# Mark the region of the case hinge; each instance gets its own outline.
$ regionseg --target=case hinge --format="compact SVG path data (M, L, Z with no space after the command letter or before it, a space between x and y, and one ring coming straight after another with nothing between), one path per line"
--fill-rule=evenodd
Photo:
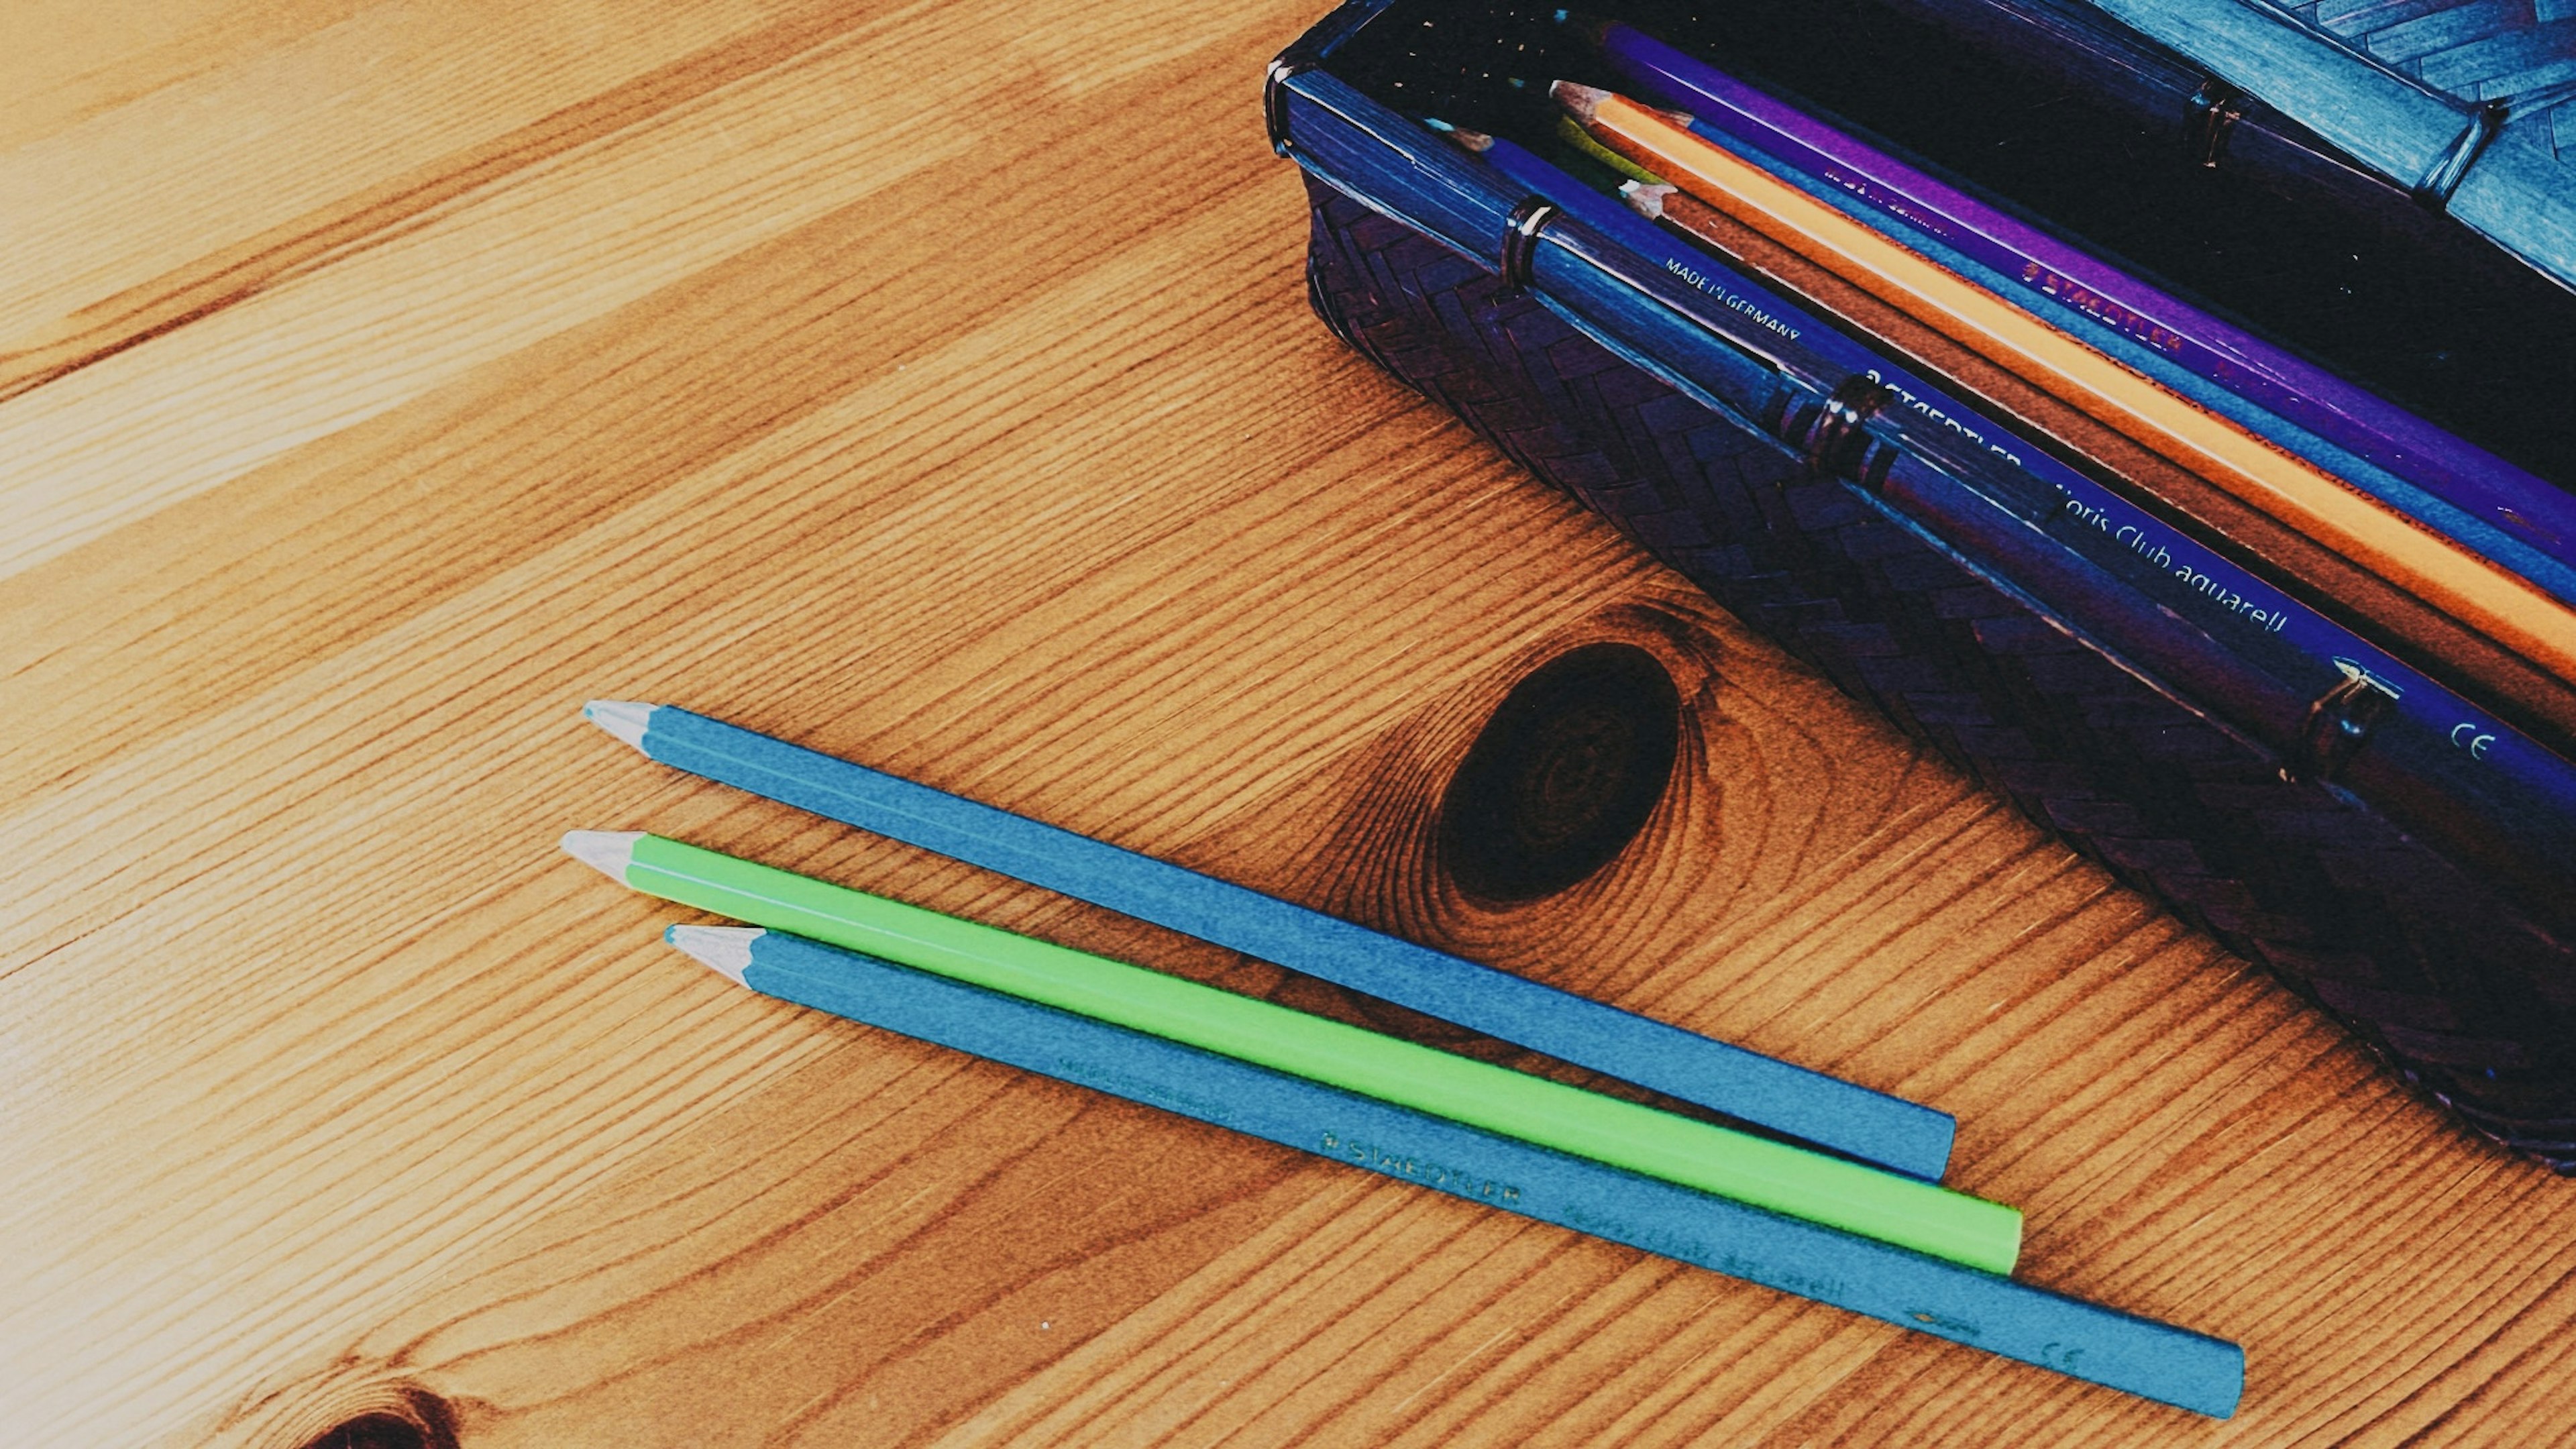
M1291 145L1288 130L1288 94L1285 82L1317 64L1312 57L1292 51L1274 58L1266 68L1263 89L1263 112L1267 134L1275 154L1284 157L1289 155Z

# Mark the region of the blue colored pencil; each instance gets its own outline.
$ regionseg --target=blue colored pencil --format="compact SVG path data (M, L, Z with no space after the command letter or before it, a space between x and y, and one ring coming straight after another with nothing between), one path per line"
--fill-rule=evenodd
M688 772L1209 941L1901 1173L1937 1181L1945 1169L1956 1125L1948 1115L1369 929L1159 860L671 706L593 700L585 716L649 757Z
M2200 1413L2226 1418L2242 1395L2243 1353L2235 1344L2083 1302L1943 1260L1619 1170L1092 1019L780 932L676 925L665 938L729 978L765 994L1306 1151Z

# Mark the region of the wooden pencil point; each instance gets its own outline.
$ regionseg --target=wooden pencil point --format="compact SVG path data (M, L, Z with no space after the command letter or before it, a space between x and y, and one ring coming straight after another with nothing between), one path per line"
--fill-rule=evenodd
M1495 139L1489 134L1460 127L1436 118L1425 118L1424 125L1446 136L1464 149L1477 154L1490 150Z
M644 734L655 706L647 703L615 700L591 700L583 708L584 717L600 728L633 748L641 749Z
M1629 206L1641 215L1651 220L1660 219L1663 215L1665 199L1679 189L1666 183L1645 183L1631 180L1621 183L1620 194Z
M665 929L664 939L669 944L738 985L746 984L744 976L752 961L753 944L768 932L760 928L673 925Z
M561 849L621 883L625 882L627 869L633 858L635 843L642 838L644 832L568 831L560 840Z
M1610 98L1611 93L1602 89L1560 79L1550 83L1549 95L1580 121L1588 124L1594 120L1601 103Z

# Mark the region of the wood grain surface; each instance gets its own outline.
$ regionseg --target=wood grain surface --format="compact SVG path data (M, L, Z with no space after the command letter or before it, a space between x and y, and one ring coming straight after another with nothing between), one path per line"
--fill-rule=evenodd
M301 1446L369 1413L469 1445L2532 1444L2576 1441L2576 1190L2455 1131L2289 995L2043 837L1336 344L1304 310L1300 186L1259 135L1258 69L1319 4L944 6L829 0L24 0L0 74L0 1244L0 1444ZM1168 969L1485 1050L1299 977L661 770L579 722L593 695L679 702L1287 895L1956 1112L1956 1185L2027 1209L2026 1279L2243 1341L2251 1380L2241 1416L2220 1424L735 990L656 943L670 910L621 892L554 849L565 828L650 828ZM1439 790L1503 692L1548 657L1602 639L1652 650L1681 682L1686 724L1674 790L1615 864L1561 895L1506 910L1463 898L1432 858Z

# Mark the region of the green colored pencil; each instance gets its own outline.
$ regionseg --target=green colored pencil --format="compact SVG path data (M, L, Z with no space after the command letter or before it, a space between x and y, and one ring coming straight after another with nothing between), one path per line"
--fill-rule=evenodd
M1605 146L1587 131L1571 115L1560 115L1557 120L1557 132L1560 138L1579 152L1615 172L1646 185L1664 185L1662 178L1634 161Z
M1233 993L647 834L575 831L564 837L564 849L635 890L767 928L791 932L1615 1166L1993 1272L2008 1273L2017 1258L2021 1219L2018 1210L1901 1176L1455 1055Z

